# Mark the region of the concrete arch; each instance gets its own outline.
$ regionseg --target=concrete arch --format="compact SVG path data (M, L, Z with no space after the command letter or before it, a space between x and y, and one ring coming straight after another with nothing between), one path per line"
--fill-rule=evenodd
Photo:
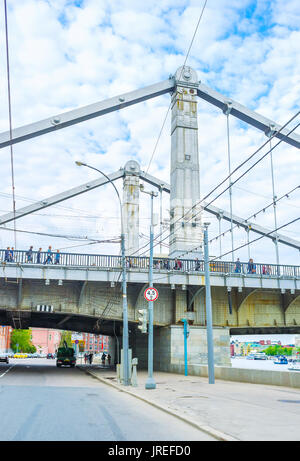
M247 288L243 288L243 291L241 292L240 293L237 289L236 292L236 297L235 295L236 301L236 308L237 312L239 311L243 304L249 297L250 296L258 290L258 289Z
M257 289L247 295L239 307L239 326L245 325L247 326L260 327L284 326L285 324L284 312L281 303L280 292Z
M300 293L295 295L295 296L288 305L286 309L285 314L286 324L289 325L300 325Z

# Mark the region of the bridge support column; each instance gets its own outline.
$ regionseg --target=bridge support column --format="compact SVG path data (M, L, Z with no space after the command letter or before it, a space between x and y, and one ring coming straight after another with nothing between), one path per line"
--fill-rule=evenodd
M196 72L189 67L185 66L178 69L175 76L176 86L172 98L171 152L171 180L170 203L170 257L177 257L186 252L195 249L192 254L186 254L185 257L202 257L202 244L203 238L201 226L201 206L196 204L200 201L200 185L198 143L197 102L197 96L198 78Z
M184 374L185 370L184 353L184 342L183 325L172 325L168 327L156 328L154 335L154 370L157 370ZM207 339L206 328L192 325L189 325L189 335L187 341L187 350L188 374L193 375L208 376L208 368ZM229 328L220 328L214 327L213 334L214 341L213 345L214 349L214 357L215 365L231 367L230 352L230 335Z
M124 223L125 245L125 254L129 255L133 254L138 257L139 241L139 176L140 168L138 162L131 160L126 163L124 171L125 173L123 184L123 215Z

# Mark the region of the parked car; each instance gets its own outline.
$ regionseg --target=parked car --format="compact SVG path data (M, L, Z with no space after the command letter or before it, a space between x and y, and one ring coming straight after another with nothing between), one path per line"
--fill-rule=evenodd
M0 356L0 362L4 362L8 364L9 362L9 358L7 353L1 353Z
M47 359L54 359L55 358L54 355L55 354L49 353L47 355Z

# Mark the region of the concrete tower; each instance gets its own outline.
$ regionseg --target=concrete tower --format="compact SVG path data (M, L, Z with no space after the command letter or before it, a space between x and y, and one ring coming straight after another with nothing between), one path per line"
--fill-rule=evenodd
M201 245L203 240L201 221L201 207L197 204L200 199L200 186L198 142L197 103L197 93L198 81L197 74L191 67L186 66L178 69L175 75L175 88L172 98L171 148L171 177L170 184L171 188L170 201L170 257L176 257ZM200 247L197 251L184 255L185 258L202 257L202 251Z
M139 179L140 167L137 161L131 160L126 163L124 170L123 191L123 217L124 223L125 245L125 254L129 256L130 255L138 256L139 242L139 184L140 180Z

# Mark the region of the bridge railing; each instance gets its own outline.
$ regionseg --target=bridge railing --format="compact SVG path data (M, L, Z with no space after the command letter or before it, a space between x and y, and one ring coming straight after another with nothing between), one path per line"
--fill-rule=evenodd
M89 267L98 267L116 269L120 269L122 265L122 260L121 256L115 255L84 254L74 253L60 253L52 252L50 255L46 252L40 252L34 251L30 254L25 250L15 250L9 254L8 250L0 249L0 260L2 264L18 263L19 264L39 264L43 265L54 264L66 266ZM252 266L245 262L234 263L234 262L212 260L210 263L210 271L214 273L245 275L256 275L274 277L282 276L287 277L295 277L300 278L300 266L267 264L263 263L256 263ZM160 270L204 273L204 260L161 258L154 258L153 267L154 270ZM132 269L149 270L149 257L126 257L126 267L130 270Z

